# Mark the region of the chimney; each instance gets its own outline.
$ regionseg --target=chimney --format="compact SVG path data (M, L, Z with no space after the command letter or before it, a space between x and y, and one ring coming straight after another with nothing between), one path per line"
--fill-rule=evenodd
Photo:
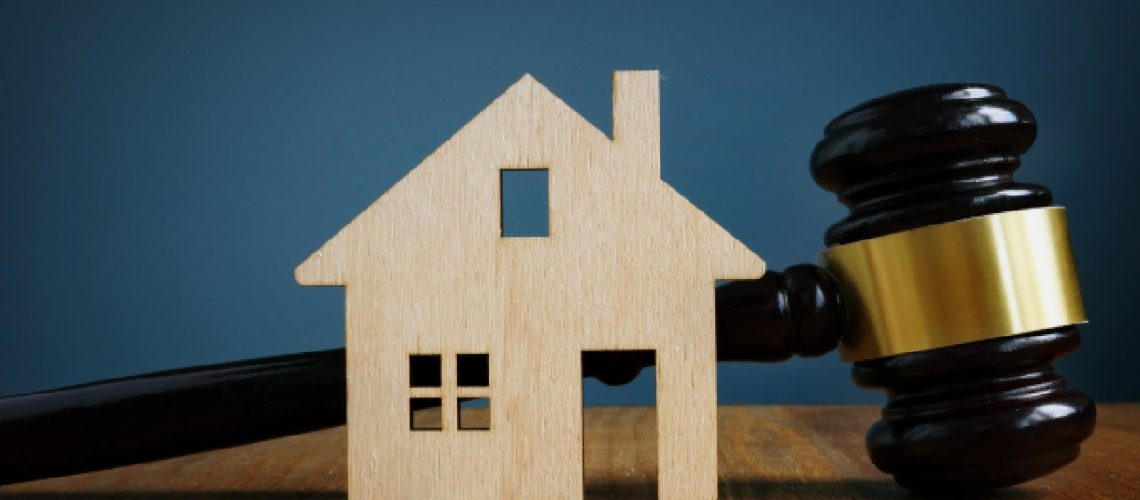
M653 174L656 179L660 179L660 116L659 93L659 72L655 70L649 71L616 71L613 76L613 142L645 162L637 161L636 164L643 164L648 172Z

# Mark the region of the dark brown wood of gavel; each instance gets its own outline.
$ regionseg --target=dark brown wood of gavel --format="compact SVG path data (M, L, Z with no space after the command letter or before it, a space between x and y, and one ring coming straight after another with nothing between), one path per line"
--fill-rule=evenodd
M1070 388L1053 369L1053 361L1077 348L1081 338L1075 325L1067 325L1012 335L993 336L977 331L976 341L855 361L852 372L857 385L886 391L890 398L866 439L871 461L906 488L937 491L986 489L1017 484L1048 473L1074 460L1095 425L1095 405L1085 394ZM343 424L345 420L344 350L330 350L174 370L0 399L0 483L86 471L232 445ZM835 192L852 213L827 230L825 241L831 247L987 215L1046 207L1053 203L1048 188L1013 181L1020 156L1035 140L1036 126L1031 112L996 87L987 85L937 85L912 89L868 101L832 120L811 157L812 175L823 188ZM833 351L852 329L850 296L828 269L804 263L753 281L734 282L717 288L717 357L722 362L775 362L794 355L815 356ZM583 359L583 373L612 385L628 382L654 360L626 352Z

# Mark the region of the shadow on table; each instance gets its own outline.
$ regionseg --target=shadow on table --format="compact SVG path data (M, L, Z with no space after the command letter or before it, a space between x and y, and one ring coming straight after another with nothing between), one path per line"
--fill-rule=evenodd
M718 485L720 498L750 499L809 498L830 499L834 498L907 499L940 498L935 495L926 495L908 491L887 480L775 480L747 479L743 480L721 480ZM121 499L126 500L145 499L168 500L178 499L195 500L256 500L289 499L339 500L347 498L345 492L189 492L185 491L175 492L141 491L121 492L52 492L0 493L0 499L59 500L104 500ZM589 499L656 499L656 484L652 481L592 481L586 488L585 497ZM1007 489L981 494L968 495L967 498L1029 500L1043 497L1043 492L1023 489ZM941 498L964 498L962 494L947 494Z
M837 499L842 498L895 499L952 498L1026 500L1044 497L1043 492L1023 489L1009 489L965 495L961 493L940 495L922 494L906 490L890 480L867 480L861 479L837 480L783 479L723 479L718 482L719 498L746 499L757 498L770 499L789 498ZM586 499L655 499L657 494L655 481L631 479L627 480L593 481L587 487L585 493Z
M898 499L952 498L1027 500L1045 497L1041 491L1013 488L973 494L954 493L938 494L923 494L904 489L890 480L874 480L860 479L838 480L782 479L731 479L719 481L719 498L818 498L822 499L843 498Z

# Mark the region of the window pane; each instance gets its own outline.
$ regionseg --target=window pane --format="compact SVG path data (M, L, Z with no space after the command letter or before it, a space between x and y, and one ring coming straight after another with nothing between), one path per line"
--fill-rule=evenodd
M412 430L442 430L442 425L441 398L410 398L410 418Z
M458 411L458 426L460 430L489 430L491 417L490 398L463 398L459 400Z
M501 171L501 195L501 236L506 237L549 237L549 190L547 169L505 169Z
M457 357L457 385L463 387L489 387L489 359L488 354L459 354Z
M441 387L441 362L440 355L436 354L420 354L418 355L410 355L409 361L410 375L410 383L411 387Z

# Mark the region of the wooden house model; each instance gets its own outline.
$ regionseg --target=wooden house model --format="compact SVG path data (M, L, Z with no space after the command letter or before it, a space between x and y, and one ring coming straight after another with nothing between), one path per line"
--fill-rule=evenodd
M582 352L648 350L654 353L657 369L658 492L662 498L713 498L717 494L714 280L758 278L764 271L763 261L661 179L659 147L659 77L657 71L619 71L613 75L613 139L607 137L532 77L524 76L295 269L300 284L345 286L349 494L356 498L579 498L583 495ZM510 238L502 235L500 182L504 172L517 168L547 172L548 235ZM488 402L488 418L466 423L458 405L474 397ZM411 409L439 405L436 424L420 428Z

